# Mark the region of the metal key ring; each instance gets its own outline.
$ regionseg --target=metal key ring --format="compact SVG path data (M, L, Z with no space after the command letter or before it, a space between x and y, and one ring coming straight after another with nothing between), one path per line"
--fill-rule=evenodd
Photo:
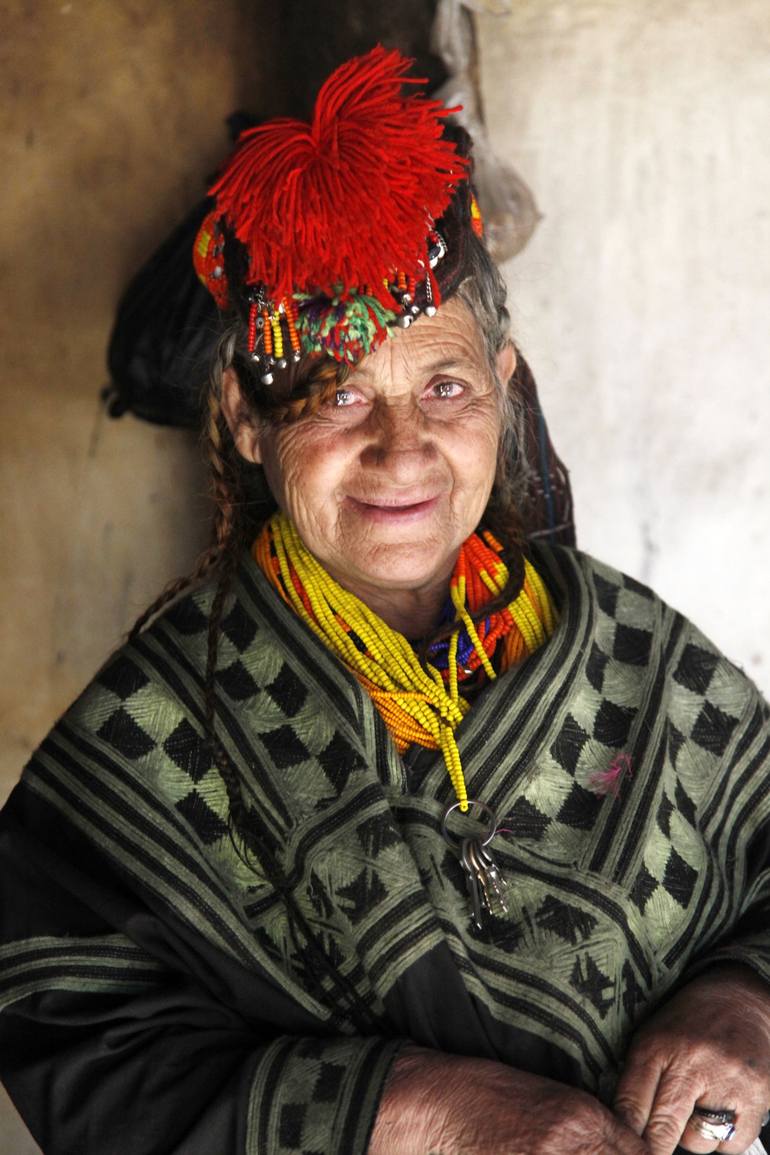
M485 836L477 839L481 847L487 846L494 837L497 829L498 821L496 812L489 804L476 800L468 799L469 812L475 807L488 815L489 819ZM447 808L442 819L441 832L446 842L456 851L460 849L465 838L452 835L448 828L448 820L452 812L461 806L461 802L456 802Z

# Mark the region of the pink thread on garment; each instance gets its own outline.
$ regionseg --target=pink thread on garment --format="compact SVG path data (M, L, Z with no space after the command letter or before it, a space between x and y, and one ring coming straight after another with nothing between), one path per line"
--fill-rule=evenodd
M598 795L612 794L614 798L618 797L623 779L632 775L632 761L630 755L626 753L621 753L614 758L607 770L599 771L594 771L587 777L587 787Z

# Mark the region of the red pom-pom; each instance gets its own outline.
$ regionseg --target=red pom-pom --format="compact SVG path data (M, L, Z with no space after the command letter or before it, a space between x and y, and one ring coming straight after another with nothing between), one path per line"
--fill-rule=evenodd
M249 282L263 282L275 300L296 291L333 294L339 285L346 289L369 284L380 300L389 300L382 281L398 269L422 279L427 233L449 204L454 187L467 176L467 161L457 155L454 144L442 138L443 120L451 110L421 95L402 96L403 83L425 83L405 76L412 62L397 52L378 46L367 54L347 61L328 78L317 97L312 124L281 117L244 132L231 159L210 191L217 199L217 208L249 254Z

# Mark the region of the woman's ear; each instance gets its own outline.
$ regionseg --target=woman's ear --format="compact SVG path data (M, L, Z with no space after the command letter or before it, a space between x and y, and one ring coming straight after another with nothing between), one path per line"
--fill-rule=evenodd
M252 463L261 464L262 459L260 443L260 424L250 412L245 402L238 377L234 369L230 366L222 374L221 407L236 448L243 458Z
M514 345L511 341L507 341L499 351L496 358L496 365L498 380L505 386L510 380L516 367L516 353Z

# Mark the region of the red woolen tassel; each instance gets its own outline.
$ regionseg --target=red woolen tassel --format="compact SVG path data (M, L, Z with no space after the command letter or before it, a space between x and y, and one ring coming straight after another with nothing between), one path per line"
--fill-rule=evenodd
M454 144L442 138L442 121L450 113L441 103L416 94L402 96L402 85L426 83L405 75L412 62L397 52L378 46L367 54L347 61L328 78L317 97L312 124L282 117L242 133L235 152L210 191L217 199L217 208L249 253L251 283L264 282L269 296L277 300L295 290L333 294L340 284L346 289L369 283L383 303L393 305L382 279L398 268L417 276L428 230L447 208L455 185L467 177L467 161L457 155Z

